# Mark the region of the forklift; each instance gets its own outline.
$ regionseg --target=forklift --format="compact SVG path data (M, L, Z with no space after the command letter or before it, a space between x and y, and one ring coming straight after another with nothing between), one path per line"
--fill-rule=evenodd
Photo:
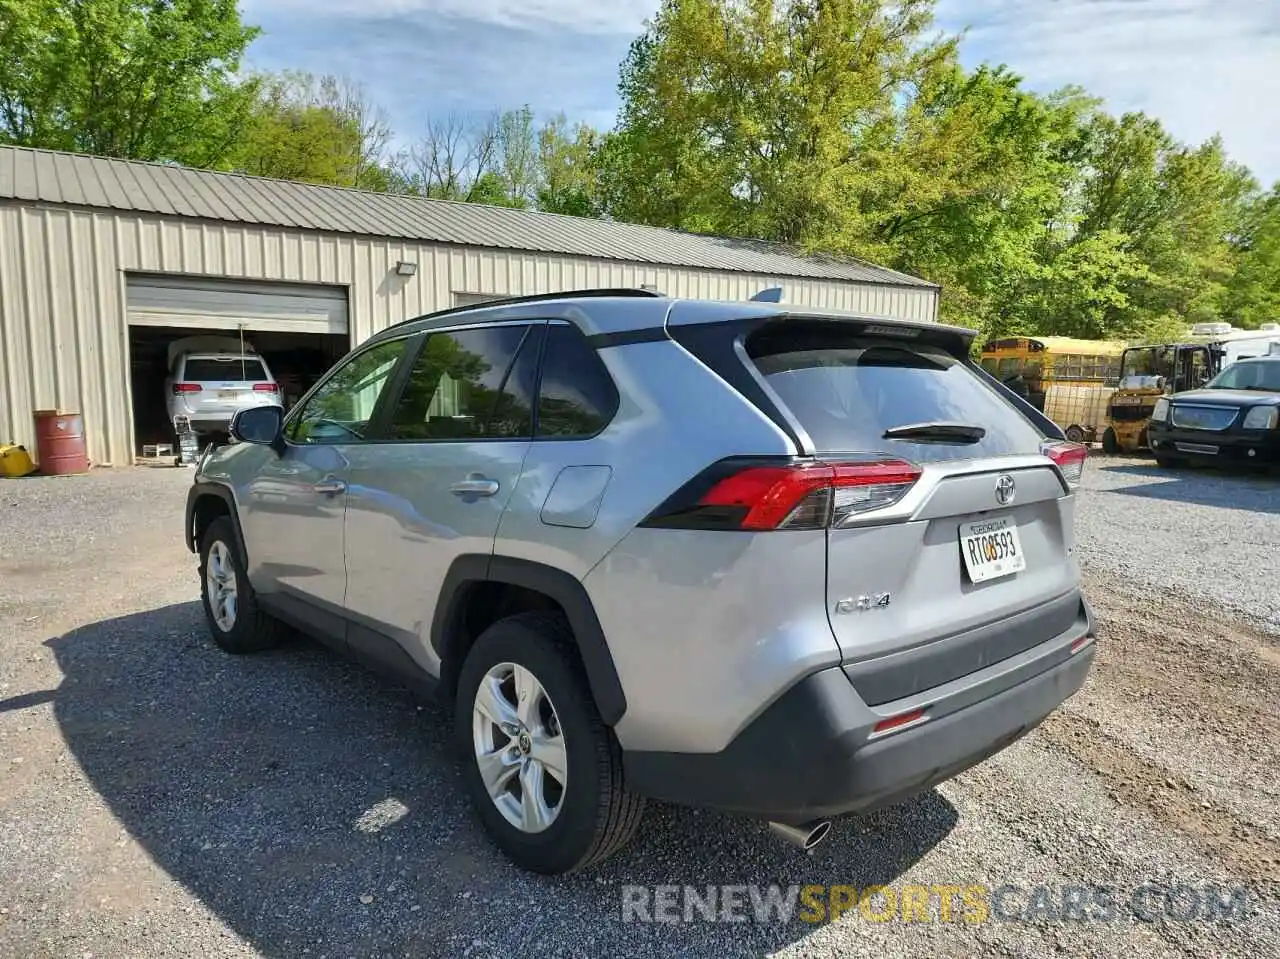
M1102 437L1103 450L1107 453L1133 452L1147 448L1147 426L1158 398L1202 386L1218 372L1225 352L1219 343L1180 343L1130 347L1122 353L1119 385L1107 405L1107 424Z

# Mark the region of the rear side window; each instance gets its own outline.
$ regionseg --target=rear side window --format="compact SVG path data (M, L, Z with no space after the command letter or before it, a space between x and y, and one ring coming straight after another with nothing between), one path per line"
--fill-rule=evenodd
M553 325L548 328L548 338L544 358L538 408L537 436L558 439L588 438L599 433L615 415L619 402L617 390L604 364L576 326Z
M250 382L263 382L269 380L261 360L255 357L241 357L229 356L225 358L187 358L184 365L183 380L189 382L231 381Z
M527 326L498 326L428 334L388 423L389 439L422 441L529 438L532 434L532 399L538 328Z
M947 350L926 343L799 330L793 337L774 333L746 345L755 366L808 433L819 450L834 452L886 452L918 462L940 461L1037 452L1043 437L1036 427ZM886 430L932 423L961 424L986 430L982 437L886 438Z

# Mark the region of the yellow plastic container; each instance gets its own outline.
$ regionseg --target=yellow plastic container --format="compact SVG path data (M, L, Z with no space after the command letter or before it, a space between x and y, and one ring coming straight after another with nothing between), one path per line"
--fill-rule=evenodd
M36 467L24 446L0 444L0 477L22 477L35 472Z

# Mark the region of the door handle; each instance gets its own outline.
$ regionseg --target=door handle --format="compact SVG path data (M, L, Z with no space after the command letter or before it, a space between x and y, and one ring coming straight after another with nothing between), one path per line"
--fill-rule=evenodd
M326 479L313 485L313 491L318 494L330 495L334 495L342 493L346 491L347 485L344 481L337 479Z
M454 483L449 488L452 493L459 495L492 496L499 492L500 486L498 481L490 479L477 475L473 475L465 480Z

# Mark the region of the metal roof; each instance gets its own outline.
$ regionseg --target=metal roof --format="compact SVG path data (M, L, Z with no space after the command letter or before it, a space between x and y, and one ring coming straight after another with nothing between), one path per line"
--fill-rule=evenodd
M683 267L900 286L935 287L922 279L848 258L805 255L783 245L756 240L705 236L660 228L467 203L443 201L200 170L165 164L122 160L26 148L0 147L0 199L178 216L388 238L562 254Z

